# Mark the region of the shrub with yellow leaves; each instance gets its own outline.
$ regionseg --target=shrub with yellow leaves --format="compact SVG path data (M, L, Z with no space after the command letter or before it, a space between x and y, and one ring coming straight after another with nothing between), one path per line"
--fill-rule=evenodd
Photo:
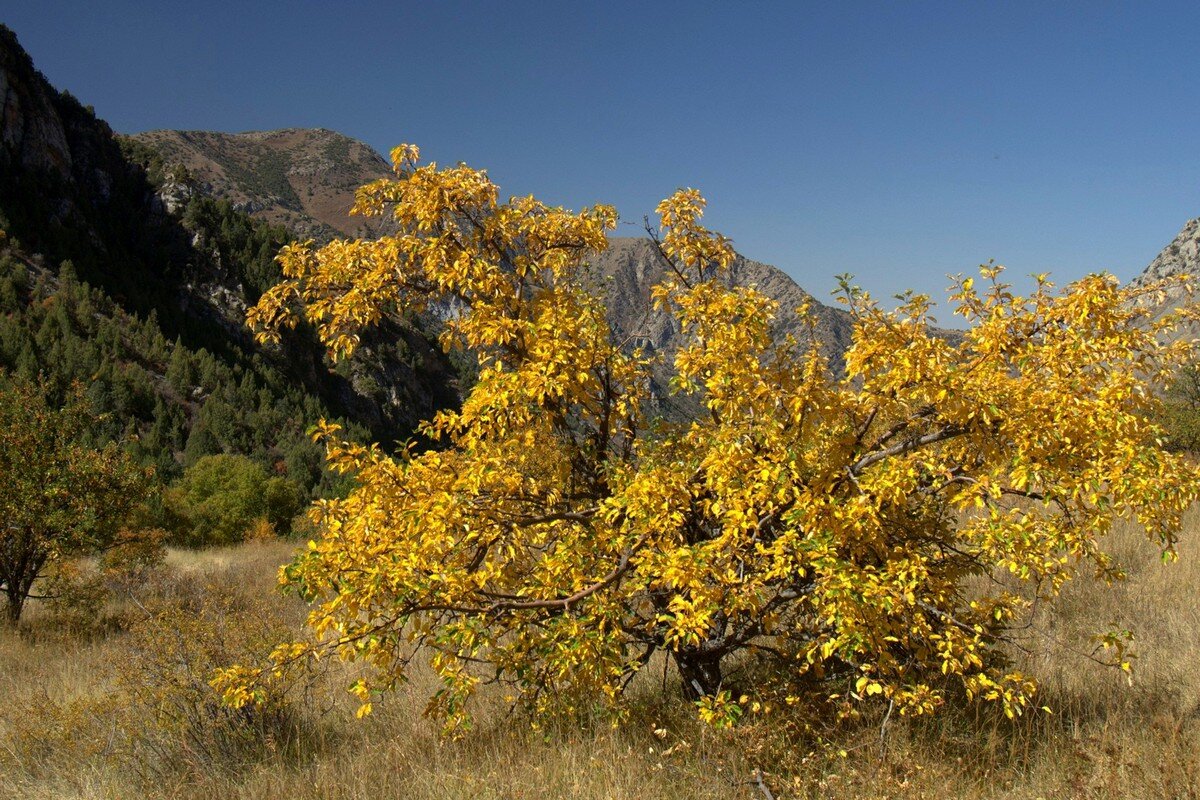
M121 719L129 729L123 732L122 745L139 770L151 775L175 770L196 773L255 760L271 750L286 749L301 735L304 719L304 695L310 686L310 674L261 694L259 704L232 709L214 695L206 680L214 669L261 655L290 630L279 598L253 596L218 579L161 572L132 595L139 611L127 631L127 655L115 680L129 707Z
M469 721L468 701L482 682L509 683L513 697L535 714L621 708L625 688L657 651L665 652L702 716L718 725L732 724L744 712L815 692L847 705L881 701L903 715L932 712L953 692L999 702L1010 716L1026 708L1037 684L999 658L1007 634L1034 602L1051 600L1072 577L1114 578L1119 570L1101 544L1114 519L1136 519L1152 544L1170 556L1183 511L1197 496L1197 467L1162 448L1154 383L1189 357L1190 343L1164 343L1179 314L1155 320L1137 300L1164 287L1121 288L1109 275L1091 275L1059 291L1042 276L1029 297L1015 295L991 265L955 284L954 300L968 330L954 342L930 330L928 298L910 294L891 312L845 281L841 296L856 324L844 374L834 374L812 342L773 341L770 323L783 310L753 287L730 285L730 242L700 225L705 200L694 189L681 190L660 204L661 229L651 232L669 277L652 292L656 305L673 313L687 341L675 357L673 390L696 395L703 413L687 421L649 420L646 408L653 355L615 340L586 268L618 217L605 205L574 214L527 197L502 202L485 172L419 164L417 149L405 146L393 152L396 176L361 188L355 211L393 217L398 232L378 240L289 245L279 256L285 280L262 297L249 319L267 342L302 318L313 324L335 358L354 352L360 331L390 314L452 305L442 344L476 354L480 377L458 410L439 413L423 427L438 448L392 454L338 440L336 427L323 427L331 467L358 479L349 496L315 505L322 532L280 577L311 603L311 639L279 646L271 670L228 669L213 681L232 705L250 702L289 664L330 653L374 667L352 688L364 704L403 681L412 659L426 657L442 682L428 706L452 728ZM731 686L728 665L754 655L753 685Z

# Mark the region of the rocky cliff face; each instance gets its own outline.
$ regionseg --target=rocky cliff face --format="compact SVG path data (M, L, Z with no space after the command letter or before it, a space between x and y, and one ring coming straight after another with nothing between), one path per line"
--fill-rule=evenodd
M184 315L222 328L221 338L249 340L242 322L245 304L236 300L241 288L174 216L141 166L128 160L111 128L69 94L57 91L36 68L12 31L0 25L0 80L4 99L0 145L0 223L31 252L43 254L51 265L70 259L82 278L118 297L132 310L143 314L156 309L167 321Z
M231 201L236 207L272 223L284 225L299 237L326 241L336 236L371 237L383 232L384 220L348 215L358 186L392 174L388 163L369 146L338 133L322 129L287 129L272 131L231 134L214 132L161 130L137 134L131 138L157 151L168 165L184 167L190 180L204 193Z
M1142 285L1166 278L1187 275L1200 281L1200 217L1187 222L1174 240L1165 247L1140 275L1131 281L1131 285ZM1156 302L1154 308L1156 317L1168 313L1189 302L1193 302L1200 298L1189 298L1182 290L1174 288L1165 293L1160 302ZM1177 338L1200 336L1200 326L1195 323L1186 323L1176 333Z
M52 171L64 179L70 176L72 161L63 121L56 107L55 98L45 90L45 79L34 69L31 59L19 46L11 29L0 27L0 131L0 160L8 167Z
M1171 241L1133 282L1140 285L1167 277L1185 274L1200 277L1200 218L1189 220L1172 242Z
M608 249L591 260L607 299L610 324L621 339L635 339L644 346L665 354L668 362L680 344L678 324L669 313L654 310L650 298L650 289L663 280L666 266L650 239L641 238L612 238ZM808 303L817 320L816 331L819 347L837 370L842 368L844 354L851 342L852 322L847 312L817 302L788 276L775 267L738 256L732 266L732 279L737 285L753 286L779 303L776 331L777 339L792 334L802 343L808 331L795 311L801 304Z
M27 244L53 255L63 237L75 238L86 232L104 229L107 236L92 236L94 247L133 246L130 237L135 225L130 218L146 212L153 193L140 169L126 161L110 128L68 93L57 92L34 66L11 30L0 24L0 204L7 218L1 221L24 238Z
M141 165L129 159L111 128L69 94L57 90L39 73L11 30L0 25L0 86L3 98L0 134L0 224L30 252L41 254L51 266L70 259L81 278L106 291L140 314L154 310L167 321L190 317L217 323L222 337L247 339L243 321L245 305L237 279L212 255L197 233L184 228Z

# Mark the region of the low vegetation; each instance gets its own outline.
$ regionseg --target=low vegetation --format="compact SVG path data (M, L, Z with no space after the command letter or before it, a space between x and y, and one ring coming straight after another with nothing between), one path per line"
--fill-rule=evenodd
M270 475L260 464L244 456L230 455L215 455L202 458L186 470L180 480L167 489L164 496L165 524L176 542L193 546L232 544L248 538L248 533L259 531L257 538L291 533L293 519L301 510L302 487L288 478Z
M1055 610L1036 617L1043 644L1027 653L1013 647L1012 658L1043 678L1038 702L1051 708L1010 721L996 710L954 703L936 718L903 719L872 712L840 721L824 721L797 707L749 715L734 730L716 730L696 720L693 707L678 697L678 674L658 661L633 687L630 717L617 728L599 719L531 728L526 719L509 714L501 689L484 689L474 729L456 741L445 741L422 715L438 678L426 669L414 670L409 684L379 701L369 718L356 719L357 702L343 691L358 670L340 662L327 662L258 712L233 712L218 705L204 678L218 664L247 658L302 625L305 604L274 591L275 571L296 546L276 539L205 551L177 550L135 578L111 578L113 591L100 614L88 620L62 616L47 602L31 601L23 630L0 633L0 798L35 800L120 797L358 799L382 797L477 798L764 798L759 781L777 798L1194 798L1200 793L1200 678L1192 667L1200 654L1200 614L1193 590L1200 580L1200 512L1187 515L1177 562L1165 564L1144 549L1144 533L1131 524L1117 526L1106 545L1125 562L1129 579L1114 588L1085 582L1069 585ZM1137 631L1133 677L1091 661L1091 631L1110 624Z

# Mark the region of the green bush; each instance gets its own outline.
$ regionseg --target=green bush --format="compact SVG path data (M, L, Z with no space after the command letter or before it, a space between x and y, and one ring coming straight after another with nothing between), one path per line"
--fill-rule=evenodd
M1180 370L1167 392L1160 420L1166 434L1168 449L1193 453L1200 453L1200 365L1192 364Z
M291 521L301 508L301 489L295 482L286 478L269 475L263 466L247 457L236 455L214 455L201 458L184 472L182 477L165 492L166 522L176 542L192 546L235 543L243 540L255 521L266 518L277 535L290 532Z

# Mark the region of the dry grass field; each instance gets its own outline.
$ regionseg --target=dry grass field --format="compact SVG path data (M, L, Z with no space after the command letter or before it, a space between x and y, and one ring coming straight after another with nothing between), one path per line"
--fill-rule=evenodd
M1177 563L1164 565L1132 526L1121 529L1110 543L1128 565L1129 581L1111 588L1083 581L1071 586L1058 607L1034 620L1044 645L1014 655L1044 681L1042 702L1053 709L1010 722L987 708L949 709L932 720L891 720L881 738L880 716L806 729L802 718L750 720L732 731L709 731L670 690L664 698L657 678L635 688L634 710L624 725L561 723L539 730L489 697L474 730L457 742L439 740L436 724L421 716L430 680L421 674L362 721L354 719L355 702L341 689L353 679L344 665L334 665L260 715L243 716L219 707L204 682L215 665L259 652L301 622L303 606L273 591L276 566L287 559L290 545L281 542L251 543L233 549L171 553L165 565L124 587L97 619L65 619L35 606L22 632L0 631L0 798L56 798L620 798L818 798L1194 798L1200 796L1200 570L1200 511L1192 511ZM1135 630L1138 657L1133 681L1088 659L1090 633L1113 624Z

